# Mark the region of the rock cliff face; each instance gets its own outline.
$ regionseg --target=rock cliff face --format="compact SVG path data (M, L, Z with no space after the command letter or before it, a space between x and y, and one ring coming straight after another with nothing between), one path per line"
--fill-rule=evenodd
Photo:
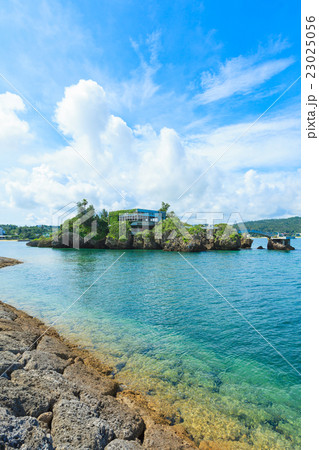
M0 449L44 450L81 449L103 450L108 449L164 449L190 450L196 447L183 430L177 430L145 405L146 399L138 401L132 391L121 390L116 380L110 376L111 370L90 356L88 352L63 342L53 329L48 330L44 324L22 312L0 301Z
M184 236L174 230L167 230L162 233L160 238L156 236L153 230L146 230L135 235L128 233L128 236L117 239L108 235L105 240L98 241L91 239L85 243L81 236L77 241L73 233L69 233L67 239L58 238L60 239L44 238L35 240L27 243L27 245L37 247L68 248L73 248L75 242L79 248L86 248L115 249L120 250L129 249L162 250L167 251L190 252L197 252L211 250L237 250L241 248L246 248L251 244L252 240L247 239L243 242L239 234L235 232L224 233L219 230L215 230L209 234L203 231L192 234L186 232Z
M241 243L240 247L243 249L247 248L251 248L253 241L254 240L245 236L242 236L241 239Z
M61 235L57 237L53 238L41 238L30 241L26 245L33 247L37 247L60 248L76 248L99 249L103 249L107 248L105 241L105 239L97 240L93 238L87 241L82 237L71 232L66 234L62 237Z

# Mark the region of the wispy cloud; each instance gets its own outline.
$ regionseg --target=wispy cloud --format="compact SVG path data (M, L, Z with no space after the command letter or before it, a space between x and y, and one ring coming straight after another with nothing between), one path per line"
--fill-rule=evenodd
M245 95L250 93L256 88L264 83L274 76L287 68L294 63L294 58L290 57L270 60L264 62L260 60L260 54L248 57L241 56L227 60L224 64L221 65L218 73L208 72L202 74L201 86L204 91L195 97L196 102L200 104L206 104L226 98L230 97L236 94L241 94Z

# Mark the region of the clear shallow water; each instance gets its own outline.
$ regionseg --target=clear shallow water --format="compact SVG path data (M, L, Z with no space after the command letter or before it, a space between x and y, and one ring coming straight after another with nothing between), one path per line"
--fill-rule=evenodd
M198 442L202 439L238 441L238 448L300 448L300 376L176 253L157 251L126 251L125 255L54 325L62 334L94 352L101 358L111 363L124 383L145 393L173 422L182 423ZM238 252L210 252L184 255L207 279L228 300L300 371L300 238L293 241L296 252L279 252L255 249L259 245L266 246L267 240L255 239L253 250L242 250ZM103 271L121 255L121 251L97 250L60 250L32 248L17 242L0 242L0 255L24 260L24 264L0 270L1 299L42 319L48 324L54 320L92 284Z

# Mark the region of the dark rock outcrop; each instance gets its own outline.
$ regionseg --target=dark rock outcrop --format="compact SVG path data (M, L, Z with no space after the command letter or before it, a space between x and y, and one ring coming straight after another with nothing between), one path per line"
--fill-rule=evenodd
M26 243L27 246L35 247L48 248L75 248L98 249L103 249L107 248L105 243L105 239L99 239L99 240L92 238L87 240L81 236L72 232L69 232L53 237L35 239Z
M264 249L264 247L262 246L258 246L257 249Z
M283 239L273 239L269 238L268 240L267 249L270 250L284 250L288 251L291 250L295 250L295 248L290 245L290 239L287 243L287 240Z
M0 257L0 268L1 268L18 264L22 264L22 261L17 260L12 258Z
M253 239L249 238L246 236L242 236L241 239L241 243L240 248L244 249L249 248L251 248L253 241Z

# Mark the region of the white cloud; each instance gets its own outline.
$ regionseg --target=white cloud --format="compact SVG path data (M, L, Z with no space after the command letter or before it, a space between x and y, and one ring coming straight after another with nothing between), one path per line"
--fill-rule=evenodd
M202 104L206 104L226 98L236 94L248 94L265 82L291 65L294 61L292 57L286 58L268 60L264 62L260 60L260 54L250 57L245 57L241 56L227 60L225 64L220 65L218 74L210 72L203 72L201 84L203 91L195 97L196 102Z
M30 131L29 124L25 121L19 118L18 114L25 112L25 106L23 101L20 96L9 92L4 93L6 94L0 94L0 148L4 151L9 152L18 148L18 146L27 142L32 138Z
M121 118L111 114L106 106L108 93L93 80L83 80L65 89L64 97L58 104L55 117L61 131L70 136L72 147L65 146L53 152L48 152L29 157L30 169L23 168L3 171L0 196L2 208L19 210L25 219L32 217L47 218L48 212L85 197L98 208L115 209L129 207L157 208L162 200L170 202L177 213L182 213L187 210L202 211L240 212L244 219L277 215L299 214L299 180L297 170L287 170L292 165L298 165L298 145L299 121L287 111L280 116L261 122L251 129L245 138L234 146L181 200L177 201L178 196L208 167L210 163L248 125L244 123L217 129L208 134L182 137L173 129L163 127L158 134L150 124L132 128ZM76 154L73 147L84 156L104 177L99 176L91 167ZM128 194L124 201L111 185ZM14 108L24 108L20 100L14 97Z

